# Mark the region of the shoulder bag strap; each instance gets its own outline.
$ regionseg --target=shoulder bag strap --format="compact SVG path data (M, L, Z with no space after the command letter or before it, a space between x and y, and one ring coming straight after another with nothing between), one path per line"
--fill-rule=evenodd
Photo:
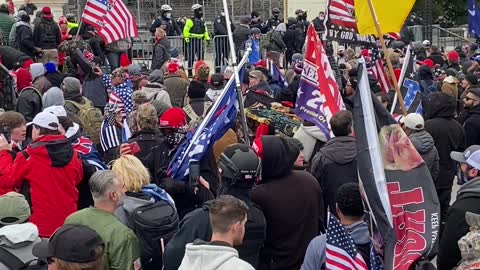
M7 266L10 270L18 269L22 268L25 264L17 257L9 251L6 249L2 247L0 247L0 261Z

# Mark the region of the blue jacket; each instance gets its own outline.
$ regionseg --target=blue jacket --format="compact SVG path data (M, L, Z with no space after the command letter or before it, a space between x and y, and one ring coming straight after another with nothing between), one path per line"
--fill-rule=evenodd
M249 56L249 63L252 65L256 63L261 60L260 43L260 41L259 40L255 40L250 38L245 43L245 48L249 47L249 45L252 49Z

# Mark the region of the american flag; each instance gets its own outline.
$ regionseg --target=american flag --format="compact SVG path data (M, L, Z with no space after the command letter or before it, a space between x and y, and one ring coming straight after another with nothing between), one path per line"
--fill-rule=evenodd
M227 83L225 89L214 104L204 120L196 129L193 134L191 133L187 134L187 139L180 145L169 166L168 173L171 177L180 180L186 180L189 173L189 164L190 160L201 160L217 140L221 138L231 126L235 123L239 107L233 75ZM244 71L242 67L239 71L241 82Z
M354 14L354 0L330 0L328 7L328 19L332 24L350 29L356 30L357 28L356 20Z
M119 108L117 104L107 104L105 108L105 114L104 119L101 126L100 139L101 146L104 151L120 146L121 143L125 143L131 136L131 132L127 123L126 118L124 118L120 133L115 120L115 116L118 111L119 113Z
M82 15L82 21L93 26L97 30L98 34L102 37L106 44L108 44L121 39L134 37L138 37L138 32L136 20L121 0L88 0Z
M358 251L356 246L351 236L334 215L330 215L327 232L326 259L326 269L337 270L367 270L368 267L362 256Z
M371 54L371 66L369 72L370 73L376 78L382 90L382 92L386 93L390 90L392 86L389 79L388 80L387 76L378 48L376 48L376 47L372 49Z

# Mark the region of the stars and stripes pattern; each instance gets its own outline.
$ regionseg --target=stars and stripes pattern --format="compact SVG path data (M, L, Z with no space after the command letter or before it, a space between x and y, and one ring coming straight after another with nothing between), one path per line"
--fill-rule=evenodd
M103 170L107 169L107 167L102 160L98 152L93 143L90 139L83 136L76 138L72 143L72 145L75 151L79 153L82 160L84 160L91 165L95 167L97 171L99 170Z
M355 244L351 236L334 215L330 215L327 232L326 259L326 269L335 270L368 270L368 267L360 253L359 253Z
M97 31L100 37L108 44L121 39L134 37L138 37L138 30L136 21L132 14L121 0L88 0L82 15L82 21L93 26Z
M357 28L356 20L354 14L354 0L330 0L329 2L327 15L330 22L335 25L349 29L356 30Z
M378 48L374 47L376 48L373 48L370 54L371 64L369 72L370 73L376 78L382 90L382 92L386 93L390 90L392 86L389 79L388 79Z
M172 160L169 166L168 174L173 178L184 182L189 174L189 164L191 160L201 160L217 140L221 138L236 120L239 109L239 105L233 75L227 84L224 91L214 104L204 120L196 129L194 133L188 133L187 138L179 147ZM239 71L241 82L244 71L242 67Z
M132 101L133 91L131 82L128 79L127 81L119 85L115 86L112 88L112 92L109 94L109 98L108 103L112 105L113 104L114 104L119 108L121 109L124 116L129 115L133 110L133 99Z

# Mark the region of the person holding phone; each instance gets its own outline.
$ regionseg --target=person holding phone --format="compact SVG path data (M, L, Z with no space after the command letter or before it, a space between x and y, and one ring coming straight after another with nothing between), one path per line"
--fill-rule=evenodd
M137 130L127 142L121 145L120 150L120 155L126 155L128 154L136 156L148 170L153 182L155 173L159 168L168 166L169 157L168 159L169 150L159 130L158 121L155 108L151 104L147 103L139 106L134 117L136 118ZM155 160L162 161L160 162L155 162ZM155 147L155 151L151 150Z
M253 187L257 181L260 174L261 162L252 148L244 144L237 143L229 146L222 153L218 162L221 181L218 191L218 197L225 195L230 195L244 202L249 208L247 214L247 222L245 225L245 235L242 244L235 247L238 250L240 258L255 267L258 265L260 249L265 241L265 230L266 228L265 217L261 209L251 201L251 192ZM212 235L212 229L210 226L209 210L215 200L211 200L204 203L202 207L195 210L185 217L181 223L179 229L175 235L166 246L164 257L164 269L169 270L178 269L185 254L185 244L194 242L197 239L208 241ZM196 165L190 164L190 176Z

